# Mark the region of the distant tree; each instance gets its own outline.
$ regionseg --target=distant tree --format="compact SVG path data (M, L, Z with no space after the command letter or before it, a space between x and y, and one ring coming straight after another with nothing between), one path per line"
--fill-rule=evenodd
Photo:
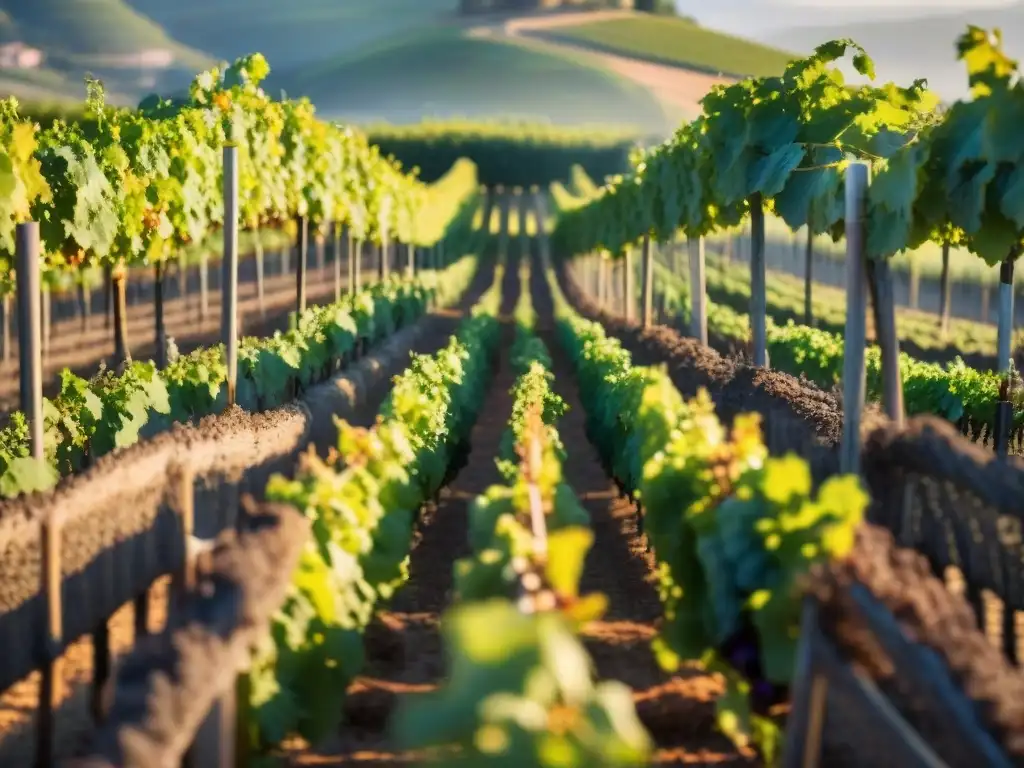
M676 16L678 13L674 0L635 0L634 7L636 11L660 15Z

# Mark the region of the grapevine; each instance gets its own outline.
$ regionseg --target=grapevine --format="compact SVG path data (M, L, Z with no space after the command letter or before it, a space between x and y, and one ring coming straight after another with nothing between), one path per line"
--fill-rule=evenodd
M293 480L276 475L267 486L267 498L296 506L312 519L314 535L300 561L288 599L275 618L271 637L258 654L250 673L254 749L267 755L292 733L314 742L337 725L346 688L362 666L361 635L373 615L374 607L405 580L415 517L420 506L439 491L460 441L466 437L482 401L489 378L489 360L497 344L497 313L503 272L499 266L493 284L445 348L432 355L415 356L406 370L394 380L392 389L380 410L376 424L368 431L340 422L338 450L324 460L311 451L303 460Z
M17 414L11 425L0 432L0 495L7 496L48 489L63 475L72 474L103 455L169 428L173 423L190 423L226 408L226 369L222 344L183 355L160 372L152 362L135 361L118 373L107 369L88 381L65 370L59 395L44 402L44 460L41 464L30 457L23 415ZM397 279L367 289L336 304L310 308L297 319L295 329L266 338L246 338L240 343L238 405L252 412L277 407L334 372L334 362L350 357L358 340L377 341L395 331L397 321L413 322L433 298L450 299L464 289L473 273L476 259L468 256L439 275L427 272L410 281Z
M593 662L577 636L580 627L604 614L606 597L598 593L581 596L579 581L593 538L588 515L560 473L564 451L555 425L565 405L550 389L549 352L534 334L528 271L524 266L516 315L516 341L509 358L518 375L513 391L513 407L497 461L505 480L479 496L471 506L469 538L473 554L455 564L457 603L442 619L442 633L453 661L449 682L440 691L410 702L398 710L393 724L396 740L406 748L458 748L445 764L558 765L640 766L648 763L652 742L637 717L629 688L617 681L594 682ZM513 446L518 460L507 458L507 446Z
M906 353L900 352L900 375L904 392L904 404L908 415L930 414L940 416L978 434L994 426L1000 394L1001 377L994 372L975 370L960 360L944 365L916 360ZM777 324L768 319L767 342L773 367L794 376L803 376L823 389L830 390L840 381L843 372L844 344L840 333L793 323ZM655 292L668 310L678 312L683 320L689 319L689 290L685 280L660 264L656 264ZM749 336L749 318L726 305L708 303L708 329L719 337L745 344ZM881 399L883 384L880 348L871 345L866 353L867 397L876 401ZM1019 429L1024 422L1024 410L1019 402L1014 402L1013 429Z
M0 213L0 291L12 290L13 225L30 219L39 221L48 279L95 265L122 266L159 263L186 244L196 242L223 224L221 151L229 143L240 148L240 224L245 229L284 225L296 216L306 216L318 232L331 221L351 226L361 239L402 239L415 245L429 246L442 237L436 226L421 229L411 225L429 188L353 130L321 121L308 101L273 101L260 86L271 70L260 53L241 58L223 71L216 67L195 77L187 99L174 102L156 97L145 100L137 111L106 107L101 84L90 80L87 108L78 121L52 120L44 130L19 115L17 101L9 98L0 109L0 148L9 159L7 210Z
M665 623L654 649L663 668L675 671L683 660L695 660L726 678L727 693L718 700L718 721L722 731L742 747L754 742L769 763L778 757L782 736L770 713L771 706L783 700L792 678L799 632L799 580L815 562L844 556L852 546L853 534L866 508L867 496L854 476L835 476L814 493L807 463L795 455L769 459L756 414L739 416L730 431L720 424L706 391L686 403L664 370L632 366L630 354L599 325L575 314L549 272L560 341L576 369L591 437L608 468L625 489L635 494L642 508L645 532L658 564Z
M1023 146L1008 126L1024 102L1024 88L1018 80L1016 65L1003 54L1000 37L971 26L958 42L959 56L966 64L974 98L942 111L922 80L904 88L896 85L849 87L835 64L850 50L858 73L873 78L873 62L852 40L822 44L810 58L792 62L781 77L753 79L714 89L703 100L703 113L663 144L641 154L630 174L611 179L587 199L574 199L563 187L555 192L560 214L553 237L558 250L567 256L601 252L617 257L644 236L668 241L680 230L690 239L737 226L748 215L756 225L765 212L775 214L794 230L807 225L811 233L827 233L837 240L843 236L845 169L852 158L870 164L872 172L867 211L867 254L880 260L930 241L944 245L963 244L990 264L1003 263L1003 284L1009 285L1024 230L1024 208L1019 208L1018 179ZM979 424L991 424L999 382L979 388L973 381L993 378L956 364L945 370L903 358L900 366L909 401L955 419L966 415ZM762 316L754 316L764 284L752 273L750 325L758 342L758 325L764 322L762 342L780 338ZM999 339L1000 368L1005 368L1009 345L1009 317L1001 312ZM929 382L923 389L905 376L910 375ZM962 409L950 404L958 398L964 398ZM935 390L945 387L948 397Z

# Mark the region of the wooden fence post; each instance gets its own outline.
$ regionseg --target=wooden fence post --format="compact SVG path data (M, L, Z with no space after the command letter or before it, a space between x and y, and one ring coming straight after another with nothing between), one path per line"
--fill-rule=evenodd
M750 264L751 286L750 320L752 332L753 356L755 365L764 367L768 365L766 326L767 319L766 306L765 220L761 194L754 194L750 200L751 217L750 222L750 245L751 249Z
M652 244L650 234L646 233L643 240L642 261L642 277L643 281L642 294L642 327L647 330L652 324L653 282L653 275L654 269Z
M950 320L951 288L950 274L949 273L951 244L947 241L942 243L942 264L940 278L940 340L945 342L948 338Z
M804 301L804 324L808 326L813 326L813 312L812 297L813 275L814 234L809 221L807 228L807 235L805 247Z
M708 344L707 308L706 293L706 275L705 242L703 237L698 236L694 238L688 238L688 247L690 279L691 313L691 334L704 345Z
M858 474L860 466L860 424L865 395L866 382L865 359L866 331L865 258L864 216L868 182L868 164L860 162L849 164L846 174L846 210L845 215L846 251L847 312L844 339L843 405L844 419L840 457L840 468L843 473Z
M256 292L259 312L262 320L266 318L265 295L265 255L259 227L257 226L255 233L256 236L254 245L256 278Z
M298 230L297 234L298 256L298 261L296 273L296 293L297 313L302 314L306 309L306 272L308 257L308 221L305 216L297 217Z
M348 289L349 295L353 295L357 292L360 279L360 262L362 250L362 240L354 238L352 231L349 228L348 249Z
M18 303L21 407L28 420L31 457L39 461L44 460L44 434L42 386L40 240L38 222L18 224L16 231L16 286ZM61 525L56 513L51 511L41 523L41 589L46 605L43 626L44 637L28 639L39 644L41 680L38 702L35 763L38 768L48 768L53 762L53 745L55 733L54 709L60 698L59 688L62 635Z
M998 318L997 337L997 348L998 352L997 369L999 373L1004 374L1010 370L1013 320L1013 309L1014 299L1013 292L1014 270L1014 260L1006 259L1000 265Z
M378 247L378 254L379 258L378 267L378 278L380 282L384 282L388 280L390 275L389 252L389 246L387 234L382 234L381 242Z
M237 382L238 340L238 205L239 182L237 146L229 144L223 148L223 186L224 208L222 269L222 305L221 334L225 346L227 370L227 402L229 406L235 405Z
M634 283L634 267L632 257L632 246L625 248L622 260L621 266L623 273L622 289L623 293L624 316L627 322L634 320L635 308Z
M20 395L21 409L29 423L30 450L33 458L43 460L44 435L42 387L41 314L40 239L38 222L18 224L16 235L17 257L16 285L18 306Z
M342 291L341 234L341 225L338 221L334 221L332 225L333 242L332 247L334 291L334 299L335 303L339 303L341 299Z
M899 366L899 343L896 326L895 303L890 265L887 259L879 259L865 258L874 309L876 336L881 350L883 386L883 401L887 416L899 426L903 424L904 415L901 377Z
M199 315L201 321L205 321L209 313L209 255L205 248L201 254L199 267L200 289Z

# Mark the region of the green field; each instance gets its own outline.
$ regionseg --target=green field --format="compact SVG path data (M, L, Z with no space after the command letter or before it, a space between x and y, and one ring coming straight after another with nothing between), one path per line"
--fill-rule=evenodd
M266 56L277 74L282 75L289 70L352 53L430 23L449 20L457 7L456 0L274 0L125 0L134 8L162 26L170 36L190 46L228 61L257 50Z
M136 11L123 0L0 0L0 9L10 25L5 31L5 37L18 39L44 50L51 56L65 56L87 61L94 57L120 56L151 49L171 50L183 65L193 69L206 65L208 58L180 44L165 33L161 26Z
M81 100L85 97L84 77L88 72L104 81L110 103L135 104L141 95L152 91L171 92L185 87L195 73L212 65L215 59L180 43L167 34L160 26L135 10L124 0L0 0L0 40L22 42L42 50L45 56L44 68L34 70L5 70L0 73L0 95L13 95L22 100L55 104ZM169 67L141 72L132 56L148 51L170 52L174 59Z
M0 0L0 40L22 40L45 50L47 71L0 76L0 91L32 100L54 101L83 95L82 76L89 71L104 80L114 102L132 103L154 91L169 94L180 93L194 74L220 60L230 60L258 50L267 57L273 71L265 86L271 93L310 97L324 115L358 121L418 122L424 118L507 118L563 124L618 125L660 135L674 127L674 113L651 90L603 67L596 57L572 48L518 38L467 36L454 0L198 0ZM779 51L711 32L675 18L643 17L586 24L558 30L559 38L652 60L670 58L674 64L718 70L726 60L735 69L759 73L786 59ZM155 49L172 51L176 60L171 70L141 73L121 56Z
M704 28L685 19L657 16L638 15L629 18L589 22L574 26L557 27L557 32L546 32L540 35L547 39L563 41L594 49L660 63L708 72L739 76L767 76L780 74L794 55L781 50Z
M309 96L324 114L361 121L384 120L409 123L425 117L473 117L498 115L514 118L566 124L585 123L639 127L649 131L663 131L667 124L660 104L649 91L571 55L558 55L511 42L467 37L452 28L437 28L412 35L407 35L355 57L345 57L289 74L289 94Z

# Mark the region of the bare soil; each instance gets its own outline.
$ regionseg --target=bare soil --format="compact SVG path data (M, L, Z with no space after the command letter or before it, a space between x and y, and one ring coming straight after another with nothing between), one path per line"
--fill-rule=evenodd
M558 426L568 454L563 471L590 515L595 538L584 569L581 592L599 591L609 596L609 610L605 617L584 629L585 641L601 679L616 679L632 687L638 715L657 745L654 765L756 765L751 755L741 753L715 729L715 702L723 691L722 681L691 664L672 674L660 669L649 645L658 632L663 613L657 591L654 559L641 532L637 508L605 474L595 449L586 440L586 419L571 369L554 336L550 299L542 274L535 269L533 279L541 336L552 353L556 389L570 408Z
M602 679L618 679L633 688L639 715L657 743L656 765L755 765L750 755L741 755L714 727L715 700L722 690L721 682L693 667L671 675L658 668L650 648L662 612L654 585L653 562L638 531L636 508L618 492L603 470L585 435L585 420L570 369L552 338L550 305L543 282L533 280L534 299L542 317L540 332L554 355L556 387L572 408L559 427L570 453L565 472L591 515L596 539L583 576L584 591L602 590L611 598L608 616L585 629L584 639ZM440 617L452 601L452 568L456 559L469 553L466 516L469 502L499 478L494 461L511 409L510 389L515 377L504 356L498 363L493 383L472 435L469 462L442 493L438 503L423 510L412 555L410 579L367 633L368 669L351 685L345 708L345 720L337 736L315 750L299 746L290 754L293 766L337 766L353 763L394 766L412 764L421 756L396 751L388 733L389 718L404 697L437 689L446 675L443 645L439 633ZM514 307L507 282L504 301L506 313ZM504 349L510 344L512 329L506 326Z
M644 331L638 323L604 312L582 292L566 273L561 272L560 280L567 297L584 316L600 321L611 335L619 339L637 365L665 365L673 383L685 397L694 397L702 388L708 392L715 404L718 418L730 426L737 415L752 412L760 413L766 442L772 454L797 453L809 461L815 478L820 480L838 471L838 447L842 436L843 412L839 391L824 391L805 379L752 364L745 355L723 355L670 327L656 325ZM861 414L861 440L888 422L878 404L867 404Z
M60 689L58 700L56 750L57 757L68 757L81 750L92 727L89 705L93 667L93 642L89 635L70 645L62 658L58 685ZM0 766L30 765L34 753L35 719L38 703L40 674L34 673L0 694ZM414 340L411 351L421 353L434 351L444 344L460 319L488 284L489 270L483 269L464 299L453 309L434 310L420 321L428 327ZM372 423L381 404L390 390L390 377L405 367L407 358L402 358L382 370L368 389L373 394L361 400L358 409L349 415L349 422L365 427ZM130 650L135 641L135 607L130 601L115 613L109 623L111 653L115 659ZM149 631L156 632L163 628L166 618L169 577L154 583L149 600Z
M351 683L345 705L344 720L336 737L313 749L298 747L291 755L293 765L333 766L355 762L369 762L380 766L408 764L416 756L393 751L387 726L391 715L402 697L435 689L445 675L445 656L439 629L441 615L452 602L452 571L455 560L468 554L467 513L470 502L490 485L500 480L494 461L512 404L509 392L516 377L501 354L481 413L470 435L470 450L467 463L442 491L436 503L425 505L417 525L411 553L409 578L385 610L380 610L365 636L367 656L366 672ZM508 319L517 297L517 276L514 269L508 269L504 279L502 308L503 322L501 350L507 349L512 339L512 326Z

